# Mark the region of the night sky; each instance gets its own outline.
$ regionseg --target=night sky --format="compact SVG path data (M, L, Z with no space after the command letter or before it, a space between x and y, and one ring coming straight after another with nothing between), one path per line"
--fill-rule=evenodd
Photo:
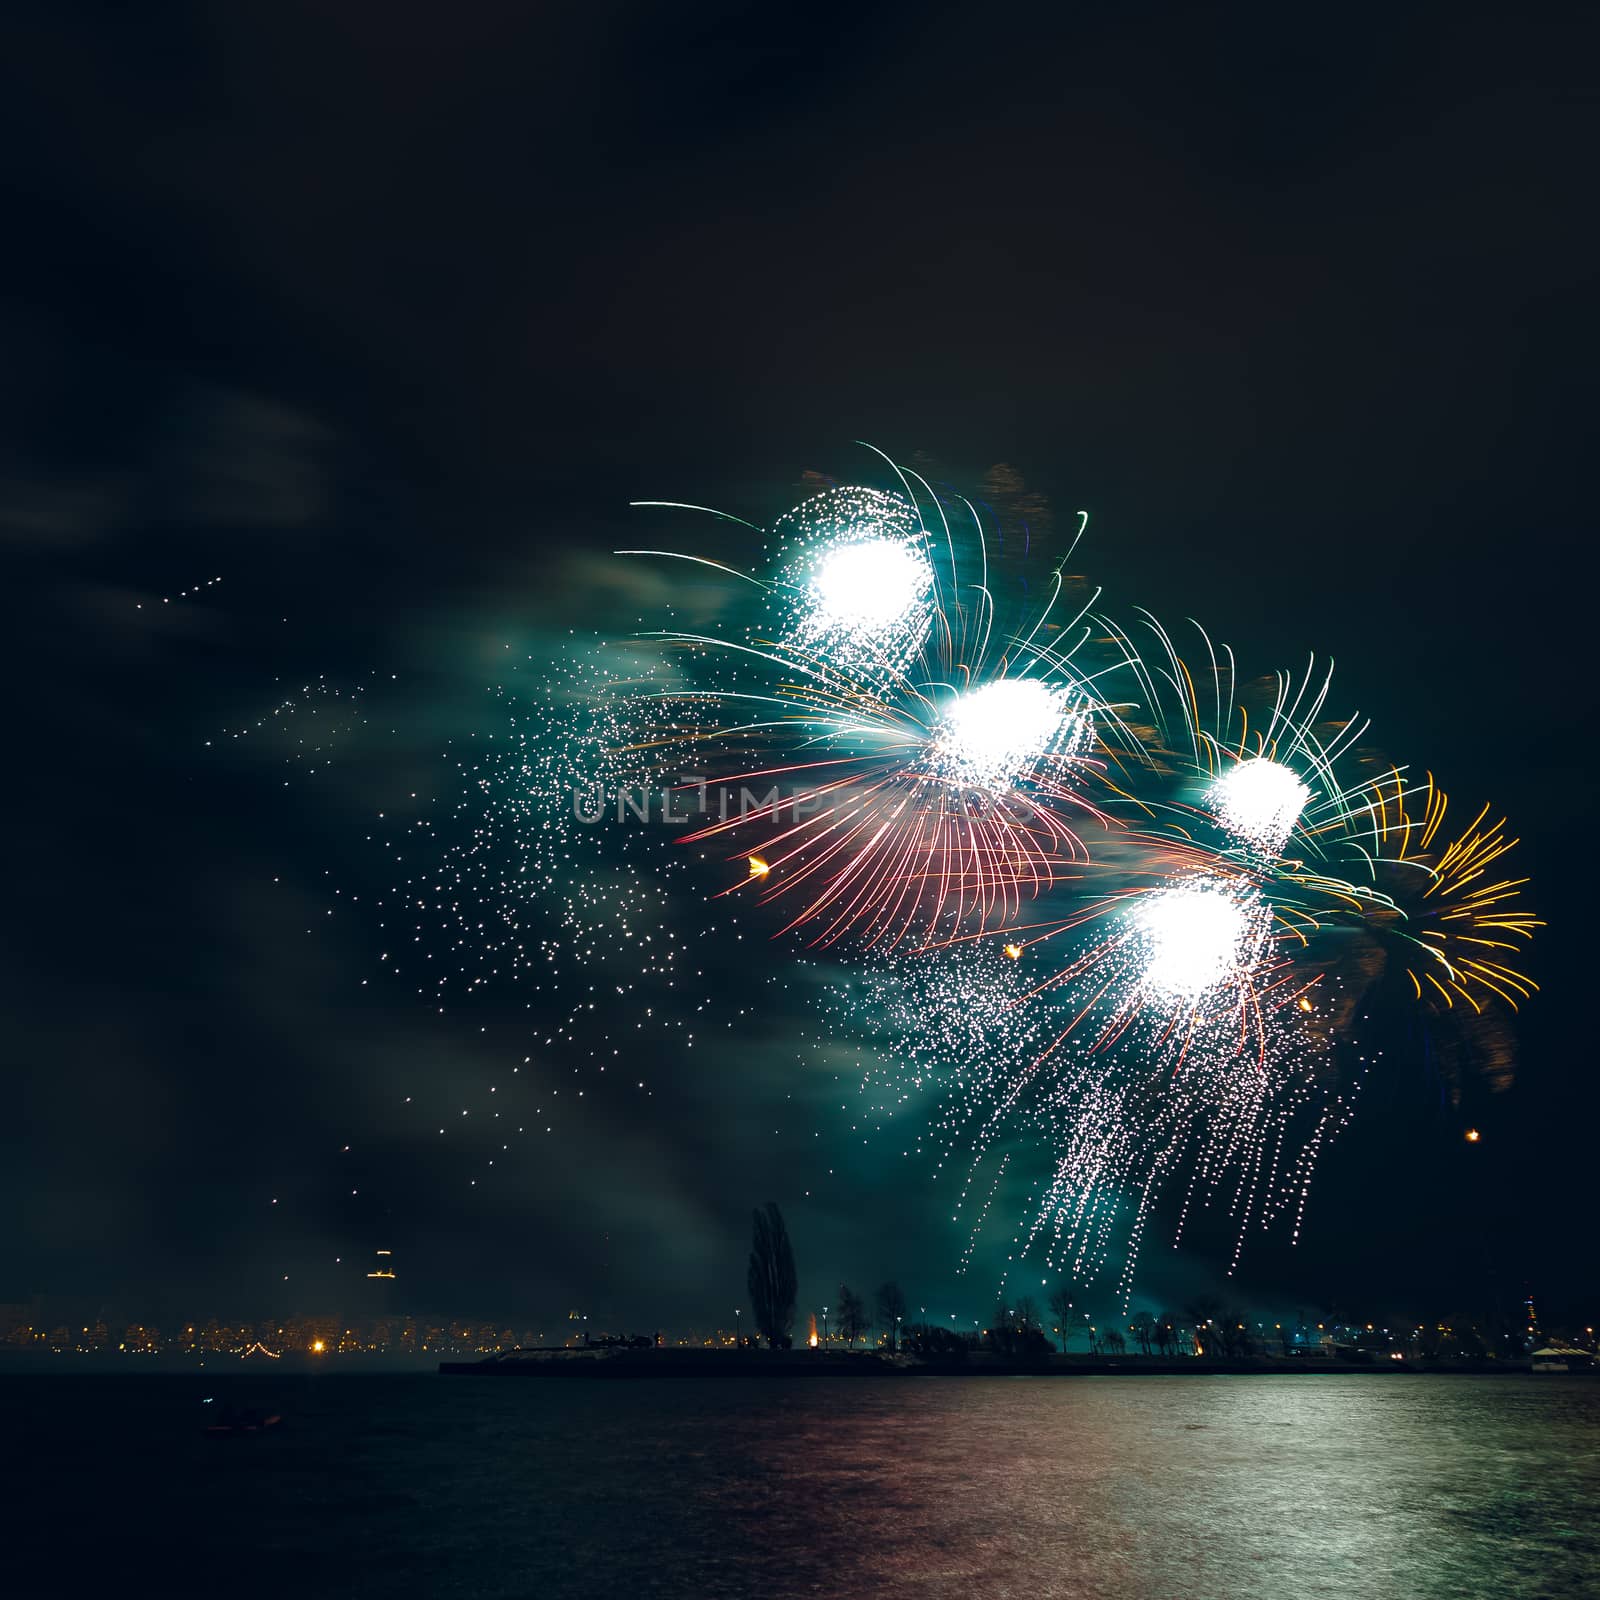
M393 881L373 823L455 795L445 744L489 725L484 693L507 661L559 651L566 628L631 629L650 585L605 552L662 537L627 501L689 499L766 523L802 496L805 473L881 482L860 438L972 487L1004 461L1057 513L1092 513L1080 564L1117 610L1200 617L1258 673L1331 653L1340 703L1370 713L1385 750L1438 774L1461 808L1492 800L1510 814L1543 916L1515 1088L1453 1110L1402 1030L1318 1178L1301 1247L1254 1246L1228 1296L1257 1305L1460 1311L1509 1295L1590 1314L1597 1262L1590 1177L1600 1104L1592 1041L1592 375L1595 365L1592 57L1570 31L1466 11L1298 25L1276 9L1220 21L1182 7L1069 8L1048 30L1009 7L416 8L286 4L69 17L48 6L13 12L0 101L11 227L0 278L5 358L0 500L10 674L0 1302L42 1295L137 1315L358 1307L372 1250L395 1249L407 1306L452 1315L548 1316L575 1306L629 1326L726 1320L742 1293L750 1206L778 1199L794 1234L806 1308L844 1278L976 1317L993 1303L994 1261L957 1285L962 1234L891 1144L852 1134L847 1079L797 1060L795 1031L817 1028L789 958L752 919L721 925L691 896L679 925L704 949L715 1018L693 1052L649 1044L637 1076L536 1045L542 1013L515 989L440 1008L384 972L374 902ZM1149 1248L1138 1305L1216 1288L1225 1247ZM561 1103L554 1133L484 1168L490 1084L499 1106ZM334 727L358 687L362 720L313 757L292 740ZM673 539L737 556L727 532L673 526Z

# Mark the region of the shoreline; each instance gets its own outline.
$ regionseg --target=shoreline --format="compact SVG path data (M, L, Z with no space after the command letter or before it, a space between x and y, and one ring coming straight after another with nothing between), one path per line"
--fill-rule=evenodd
M584 1381L806 1379L840 1378L1015 1377L1093 1378L1098 1377L1385 1375L1400 1373L1473 1376L1532 1375L1531 1362L1495 1360L1449 1362L1373 1361L1256 1357L1224 1359L1151 1357L1086 1358L1058 1355L1045 1362L1011 1364L981 1355L958 1361L926 1360L864 1352L740 1352L665 1349L642 1351L559 1351L515 1353L469 1361L442 1361L438 1366L439 1375L503 1378L580 1379ZM1590 1376L1576 1369L1566 1373L1542 1373L1538 1376Z
M50 1382L54 1380L201 1382L320 1382L335 1378L354 1380L462 1378L519 1378L559 1382L733 1382L843 1380L901 1381L928 1378L1007 1379L1012 1378L1097 1379L1215 1377L1421 1376L1442 1378L1527 1377L1590 1380L1600 1376L1595 1369L1534 1373L1527 1361L1448 1364L1309 1362L1304 1364L1261 1362L1154 1361L1148 1364L1075 1362L1038 1366L1013 1366L975 1361L963 1364L897 1364L874 1361L862 1364L630 1363L623 1365L578 1359L539 1363L484 1360L413 1362L286 1363L270 1368L232 1361L191 1367L143 1363L125 1366L92 1362L0 1363L0 1383Z

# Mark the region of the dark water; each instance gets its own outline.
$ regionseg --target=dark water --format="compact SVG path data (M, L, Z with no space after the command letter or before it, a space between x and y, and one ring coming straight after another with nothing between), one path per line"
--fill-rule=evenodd
M1 1382L5 1540L0 1550L0 1588L10 1595L429 1596L932 1596L1085 1596L1100 1600L1275 1596L1520 1597L1599 1595L1600 1381L1556 1378L1380 1377L892 1380L603 1383L321 1375L302 1379L12 1377ZM204 1395L281 1404L287 1425L267 1436L208 1442L198 1434Z

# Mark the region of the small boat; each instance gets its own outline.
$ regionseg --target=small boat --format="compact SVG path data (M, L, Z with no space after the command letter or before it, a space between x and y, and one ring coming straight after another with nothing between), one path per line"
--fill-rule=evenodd
M1531 1351L1531 1367L1534 1372L1567 1372L1575 1370L1588 1370L1593 1364L1593 1353L1562 1343L1553 1343L1549 1346Z
M281 1424L282 1420L281 1414L264 1412L251 1408L240 1410L229 1409L219 1414L216 1420L203 1428L204 1436L212 1438L234 1437L249 1434L258 1434Z

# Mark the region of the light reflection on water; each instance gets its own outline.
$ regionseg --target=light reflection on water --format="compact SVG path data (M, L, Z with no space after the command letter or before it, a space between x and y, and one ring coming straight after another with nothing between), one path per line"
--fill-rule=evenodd
M78 1575L159 1574L153 1593L202 1593L209 1572L226 1594L542 1596L1030 1595L1139 1600L1244 1596L1549 1597L1600 1593L1600 1546L1591 1517L1600 1483L1600 1382L1580 1378L1383 1376L616 1383L339 1376L280 1381L274 1398L289 1418L281 1434L222 1443L199 1439L197 1379L6 1380L0 1396L31 1437L2 1469L8 1508L20 1514L22 1572L64 1576L66 1555L46 1534L69 1495L83 1518L66 1549Z

